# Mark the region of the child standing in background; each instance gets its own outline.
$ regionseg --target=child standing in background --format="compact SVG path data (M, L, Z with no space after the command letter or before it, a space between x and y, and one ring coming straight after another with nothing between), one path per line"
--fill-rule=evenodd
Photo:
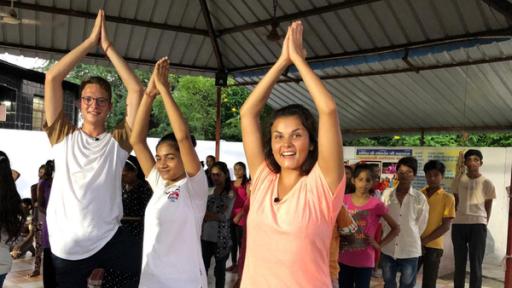
M340 270L339 280L340 287L357 287L359 288L370 287L370 282L372 271L375 266L375 250L380 251L380 246L388 243L399 234L399 225L389 216L388 211L383 202L376 197L372 197L371 189L374 181L372 167L366 164L360 164L355 167L352 181L355 187L355 192L344 196L344 202L348 211L358 226L356 232L348 236L342 236L342 241L340 257ZM387 222L391 229L387 235L385 235L380 243L375 240L376 233L381 217Z

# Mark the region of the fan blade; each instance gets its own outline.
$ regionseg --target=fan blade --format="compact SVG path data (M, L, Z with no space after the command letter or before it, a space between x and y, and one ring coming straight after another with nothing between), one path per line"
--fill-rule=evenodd
M21 19L21 24L34 25L39 25L40 23L40 21L29 19Z
M1 16L0 21L1 23L8 24L19 24L22 22L19 19L8 16Z

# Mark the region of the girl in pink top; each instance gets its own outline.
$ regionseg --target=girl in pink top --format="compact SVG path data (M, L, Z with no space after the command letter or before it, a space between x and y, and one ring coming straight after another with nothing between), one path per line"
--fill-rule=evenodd
M384 245L398 235L399 231L399 226L388 213L388 209L381 200L373 196L372 188L374 181L372 166L365 164L359 164L355 167L352 181L355 187L355 192L344 196L344 203L352 217L358 226L357 230L352 235L342 235L342 242L340 252L340 259L339 287L344 288L351 288L356 287L361 288L370 287L370 280L375 263L375 252L380 250L380 246ZM391 226L391 231L378 243L375 239L381 217Z
M334 99L305 60L302 38L303 28L301 22L297 21L290 26L284 41L281 54L277 61L255 88L241 109L241 124L244 148L250 169L254 174L251 184L251 196L247 227L247 249L241 287L332 287L328 264L329 248L334 224L342 203L345 185L341 131ZM260 130L259 117L273 87L290 64L294 64L310 94L318 112L318 123L309 110L298 104L288 106L275 111L263 142Z
M232 183L232 189L235 194L235 198L233 207L230 218L231 222L230 228L232 244L231 248L231 252L232 266L228 267L225 271L232 272L238 270L237 264L237 254L242 247L242 243L243 227L246 224L244 219L242 223L238 223L233 219L237 218L237 215L242 214L244 205L247 199L247 188L249 184L249 180L247 176L246 169L246 165L242 162L236 162L234 166L234 174L236 179Z

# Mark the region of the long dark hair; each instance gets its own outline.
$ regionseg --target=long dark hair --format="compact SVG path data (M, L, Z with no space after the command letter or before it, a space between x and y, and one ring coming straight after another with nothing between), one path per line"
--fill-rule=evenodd
M233 165L236 166L241 166L244 172L242 179L241 186L244 187L246 186L249 180L247 176L247 171L245 163L241 162L237 162Z
M226 163L221 161L218 161L214 163L211 168L217 167L219 169L226 175L223 189L222 193L229 193L231 190L231 182L230 173L228 167Z
M7 233L7 239L0 239L3 243L12 242L16 240L21 230L21 228L24 222L24 215L21 208L21 199L18 193L15 185L9 160L6 154L2 151L0 151L0 231Z
M53 174L55 170L54 162L53 160L49 160L45 163L44 168L45 166L45 172L43 175L43 177L45 180L52 181L53 177Z
M317 132L318 130L318 122L311 112L306 108L299 104L292 104L274 111L268 126L265 131L263 143L265 159L273 173L281 173L281 168L274 157L272 151L271 136L271 129L274 122L279 118L293 116L298 117L301 123L307 131L309 135L309 141L312 148L301 167L302 174L305 175L309 174L309 173L316 163L318 158Z

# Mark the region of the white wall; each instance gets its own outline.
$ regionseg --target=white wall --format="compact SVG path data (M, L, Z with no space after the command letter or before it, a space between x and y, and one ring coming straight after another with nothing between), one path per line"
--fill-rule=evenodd
M507 230L509 202L505 187L510 186L510 177L512 162L512 148L479 148L484 156L482 173L492 181L496 188L497 197L493 204L492 215L488 227L488 235L485 262L491 264L500 264L506 252ZM17 183L18 190L23 197L30 197L30 185L37 182L38 167L49 159L53 158L50 151L50 145L45 133L34 131L25 131L5 129L0 129L0 149L8 154L13 168L20 172L21 176ZM221 141L220 160L226 162L231 169L236 161L246 162L241 143ZM448 273L452 271L453 263L451 259L453 256L451 242L448 232L445 242L445 254L440 271ZM207 155L214 155L215 149L215 141L199 141L196 149L200 159L204 161ZM355 147L345 147L344 151L345 159L350 160L355 160ZM153 152L158 139L149 138L148 143ZM445 149L454 149L450 147Z
M38 181L38 168L48 160L53 158L51 152L51 147L45 132L36 131L17 130L5 129L0 129L0 150L6 152L10 160L12 168L21 173L21 176L16 183L18 190L22 197L30 197L30 186ZM246 163L245 154L244 155L242 144L238 142L233 142L221 141L220 148L220 161L226 162L232 173L234 163L241 161ZM215 141L197 141L196 150L201 161L205 161L207 155L215 155ZM148 138L148 144L153 153L159 139L155 138Z

